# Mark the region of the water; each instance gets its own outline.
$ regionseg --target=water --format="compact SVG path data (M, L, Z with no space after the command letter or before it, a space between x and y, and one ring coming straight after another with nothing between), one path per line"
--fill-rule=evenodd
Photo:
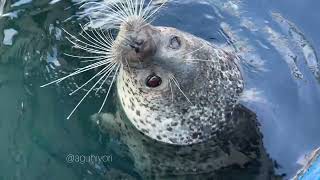
M77 2L37 0L29 1L0 2L0 64L0 140L2 144L0 150L0 179L101 179L105 176L111 180L120 174L128 178L142 179L135 169L133 159L127 155L125 145L120 142L118 138L103 134L91 120L90 116L96 112L102 100L92 97L84 102L72 119L66 120L67 116L81 96L70 97L65 94L68 89L51 87L43 89L38 86L45 83L49 76L55 77L54 71L47 73L47 62L70 69L78 65L76 60L66 57L62 53L72 51L70 43L64 38L62 27L76 35L80 30L76 23L86 23L85 18L80 18L78 14L82 12ZM263 141L267 151L280 167L276 171L287 175L285 179L291 178L302 165L305 154L320 146L320 142L316 137L320 136L319 105L320 107L319 64L316 54L320 53L320 39L317 34L320 30L320 26L318 9L320 2L313 0L298 1L286 0L282 1L266 0L258 1L250 0L244 1L232 0L226 1L210 0L172 1L153 24L171 26L194 34L237 53L241 57L247 91L241 102L256 113L261 126L261 131L264 136ZM70 155L86 157L108 157L112 156L112 160L86 162L80 161L70 163L66 158ZM117 109L112 101L105 106L104 112L113 112ZM73 87L67 83L62 87Z

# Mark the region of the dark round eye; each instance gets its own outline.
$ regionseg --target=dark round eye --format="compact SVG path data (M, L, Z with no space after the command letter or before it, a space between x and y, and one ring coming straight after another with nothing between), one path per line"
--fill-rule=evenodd
M173 49L179 49L181 45L181 41L179 37L175 36L174 36L170 38L170 42L169 47Z
M154 88L159 86L160 84L161 86L162 80L159 76L158 76L154 74L153 74L149 76L148 76L146 80L146 85L149 87Z

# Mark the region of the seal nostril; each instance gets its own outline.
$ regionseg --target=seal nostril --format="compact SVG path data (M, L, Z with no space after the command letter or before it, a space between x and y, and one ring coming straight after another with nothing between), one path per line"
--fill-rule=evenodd
M160 86L162 82L162 79L158 76L154 74L153 74L149 76L148 76L146 80L146 85L149 87L154 88Z
M135 43L136 45L141 46L144 42L144 40L140 39L141 40L136 40Z
M136 53L139 53L140 52L140 48L138 47L136 47L134 48Z
M135 52L138 53L140 52L140 47L135 45L130 44L130 46L133 50L134 49Z

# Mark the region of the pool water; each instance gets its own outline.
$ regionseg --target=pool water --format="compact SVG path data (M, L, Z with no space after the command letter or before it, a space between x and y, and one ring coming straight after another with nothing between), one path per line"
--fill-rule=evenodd
M103 98L91 96L85 100L70 120L65 120L82 95L68 96L68 88L73 87L67 83L60 87L52 86L40 89L41 85L56 77L55 67L64 66L68 71L78 66L77 59L66 57L63 53L73 51L70 43L66 40L63 28L76 35L80 32L79 23L85 24L88 18L83 15L84 9L80 9L81 2L76 0L69 1L63 0L1 0L0 5L0 138L1 145L0 152L0 179L105 179L143 179L142 175L135 171L133 159L125 153L121 153L126 147L117 138L101 132L98 127L91 121L91 117L99 108ZM240 57L246 85L241 103L255 113L260 126L266 151L277 164L275 171L279 174L285 174L284 179L290 179L303 165L307 154L320 146L320 110L320 66L317 54L320 54L320 39L318 33L320 29L320 15L318 9L320 2L315 0L285 0L281 1L271 0L244 0L175 0L169 2L152 24L173 27L193 34L235 53ZM114 112L118 110L111 99L104 108L104 112ZM85 162L90 156L94 158L103 158L103 161ZM68 162L71 154L74 162Z

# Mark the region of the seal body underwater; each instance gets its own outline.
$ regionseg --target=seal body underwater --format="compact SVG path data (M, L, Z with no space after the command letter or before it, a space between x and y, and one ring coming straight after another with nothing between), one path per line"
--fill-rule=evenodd
M127 157L133 160L134 170L143 179L219 179L237 180L242 179L251 180L277 180L282 178L275 175L273 162L265 151L262 140L262 136L258 127L256 116L253 112L241 105L235 105L232 120L237 128L229 131L221 131L216 137L203 142L189 145L176 145L160 142L149 137L144 134L135 127L126 116L124 110L120 107L118 111L114 114L104 113L92 115L93 124L98 124L99 129L114 141L121 145L120 148L112 143L106 147L113 152L115 156L123 157ZM136 179L128 174L125 170L116 170L116 176L130 177ZM106 174L107 179L113 179L115 175L111 173Z

